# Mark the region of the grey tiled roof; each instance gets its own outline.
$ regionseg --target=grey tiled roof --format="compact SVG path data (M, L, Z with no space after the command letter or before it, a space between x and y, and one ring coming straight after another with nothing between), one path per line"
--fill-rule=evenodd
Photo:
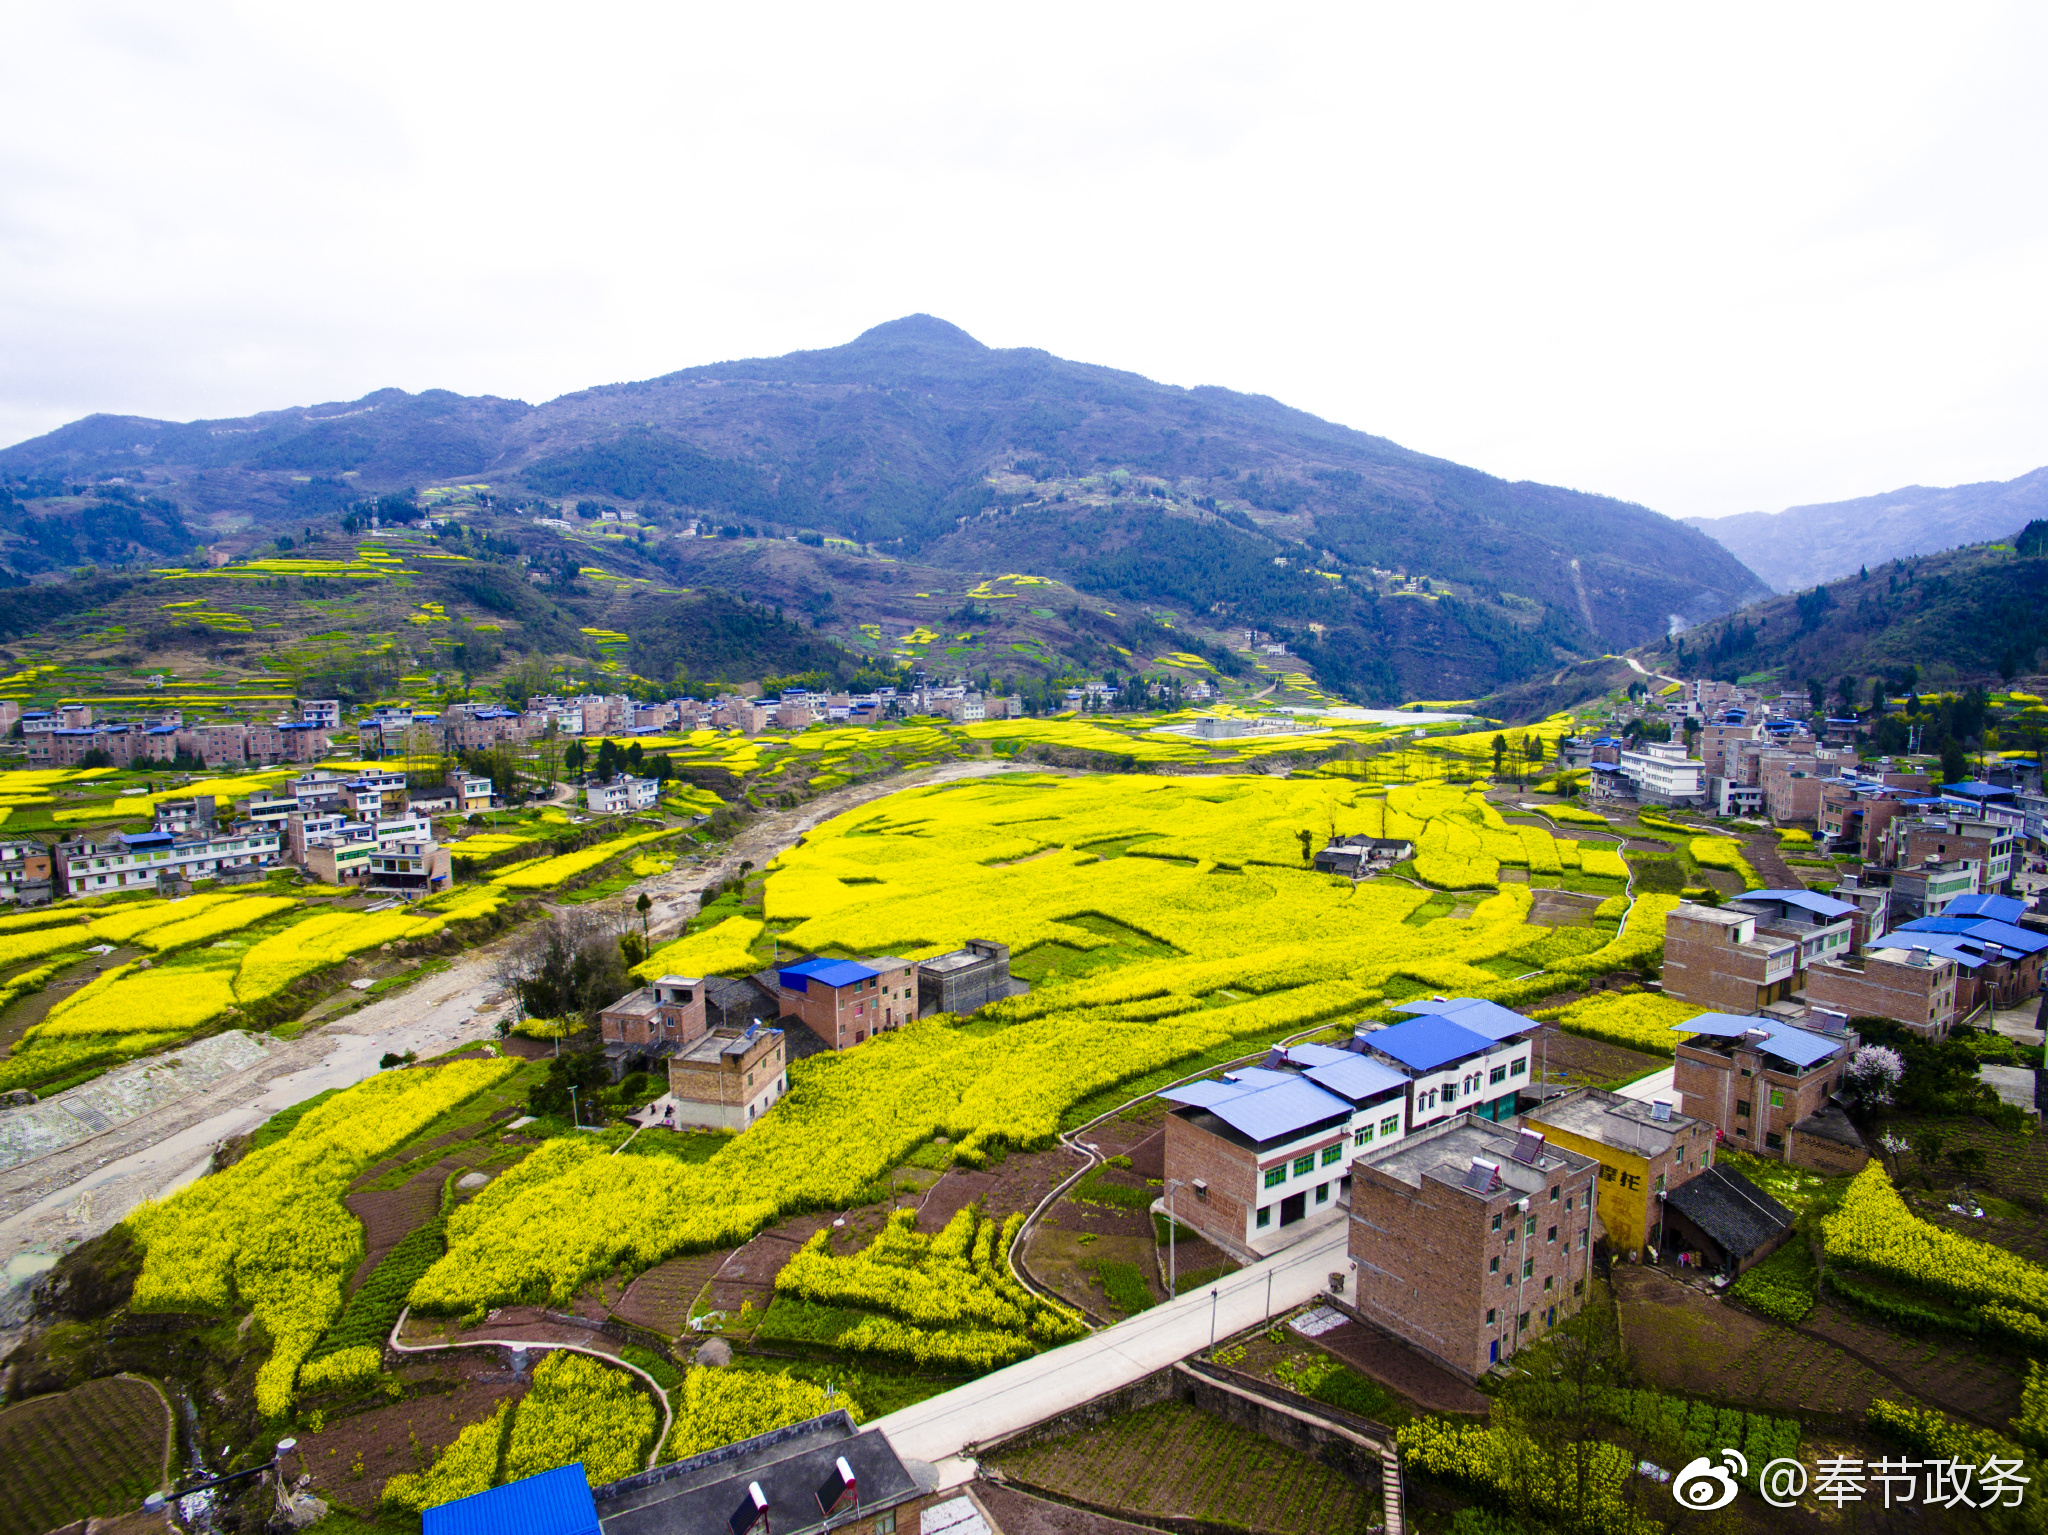
M1666 1207L1676 1210L1735 1259L1742 1258L1794 1223L1792 1212L1739 1173L1717 1164L1666 1195Z

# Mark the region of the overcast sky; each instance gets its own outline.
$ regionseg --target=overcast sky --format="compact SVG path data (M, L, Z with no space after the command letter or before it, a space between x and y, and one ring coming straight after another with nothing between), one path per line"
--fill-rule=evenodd
M428 386L529 399L719 360L836 344L903 313L937 313L994 346L1032 346L1185 385L1226 384L1500 474L1616 494L1676 515L1717 515L1925 484L2008 478L2048 462L2048 97L2038 86L2048 29L2041 6L1266 6L382 6L102 6L75 2L0 9L8 85L0 130L0 444L99 410L189 420Z

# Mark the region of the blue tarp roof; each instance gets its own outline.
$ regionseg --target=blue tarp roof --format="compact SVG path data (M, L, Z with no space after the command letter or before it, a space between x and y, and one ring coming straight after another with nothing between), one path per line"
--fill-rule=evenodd
M422 1535L598 1535L600 1524L581 1462L548 1471L427 1509L422 1516Z
M1798 890L1788 889L1766 889L1746 892L1732 900L1734 904L1752 901L1778 901L1825 917L1836 918L1853 914L1858 908L1854 905L1803 888Z
M1753 1030L1769 1034L1769 1041L1760 1048L1804 1068L1826 1058L1840 1048L1843 1041L1798 1028L1771 1017L1709 1013L1672 1026L1674 1032L1733 1039Z
M1315 1084L1354 1103L1360 1102L1391 1090L1404 1087L1408 1079L1402 1072L1361 1055L1345 1053L1340 1061L1312 1066L1304 1074Z
M1970 916L1988 918L2004 923L2018 924L2027 909L2027 903L2015 897L1990 894L1961 896L1949 902L1943 911L1946 916Z
M1170 1100L1203 1108L1254 1142L1262 1143L1295 1135L1325 1121L1349 1119L1351 1103L1294 1074L1260 1071L1258 1077L1279 1080L1259 1083L1200 1082L1165 1090L1159 1095Z
M837 988L875 977L880 973L854 962L824 959L812 959L782 969L779 973L781 983L792 990L807 991L809 981L814 980L827 987Z
M1540 1028L1540 1024L1488 1000L1471 998L1455 998L1447 1001L1423 1000L1393 1005L1395 1011L1439 1016L1495 1042Z
M1950 916L1957 903L1951 902L1947 912L1937 917L1920 918L1901 925L1896 931L1964 936L2027 954L2048 950L2048 936L1985 916Z
M1484 1053L1493 1048L1495 1041L1442 1017L1427 1015L1362 1036L1368 1047L1393 1058L1417 1072L1430 1072L1454 1062Z

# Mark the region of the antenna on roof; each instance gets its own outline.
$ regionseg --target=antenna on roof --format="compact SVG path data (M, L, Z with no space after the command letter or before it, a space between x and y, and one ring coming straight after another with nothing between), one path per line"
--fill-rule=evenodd
M1511 1153L1513 1160L1526 1165L1533 1165L1544 1149L1545 1137L1542 1132L1526 1129L1519 1132L1514 1148Z
M1672 1105L1666 1100L1654 1100L1651 1106L1651 1119L1656 1122L1668 1122L1672 1116Z

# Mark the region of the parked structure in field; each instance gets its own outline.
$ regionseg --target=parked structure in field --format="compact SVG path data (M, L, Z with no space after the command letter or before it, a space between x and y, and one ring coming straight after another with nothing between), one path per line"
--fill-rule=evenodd
M1360 1313L1466 1378L1477 1379L1583 1305L1597 1223L1594 1205L1598 1164L1592 1156L1549 1144L1538 1130L1510 1130L1471 1114L1458 1114L1353 1163L1348 1248L1352 1292Z
M888 957L849 961L815 958L779 968L780 1018L800 1021L829 1048L842 1049L856 1045L881 1032L898 1028L918 1015L920 966L917 961Z
M990 1003L1029 989L1010 977L1008 946L989 940L969 940L963 949L918 962L917 1017L943 1013L965 1016Z
M1714 1127L1675 1111L1672 1101L1643 1102L1598 1089L1586 1088L1564 1094L1520 1116L1520 1125L1542 1131L1551 1143L1591 1157L1598 1161L1597 1208L1611 1249L1620 1254L1662 1248L1664 1197L1712 1165Z
M1673 1027L1687 1036L1675 1048L1674 1085L1682 1097L1683 1112L1712 1125L1735 1146L1754 1155L1836 1171L1845 1153L1828 1103L1844 1064L1860 1042L1854 1032L1828 1033L1797 1027L1772 1017L1710 1012Z

